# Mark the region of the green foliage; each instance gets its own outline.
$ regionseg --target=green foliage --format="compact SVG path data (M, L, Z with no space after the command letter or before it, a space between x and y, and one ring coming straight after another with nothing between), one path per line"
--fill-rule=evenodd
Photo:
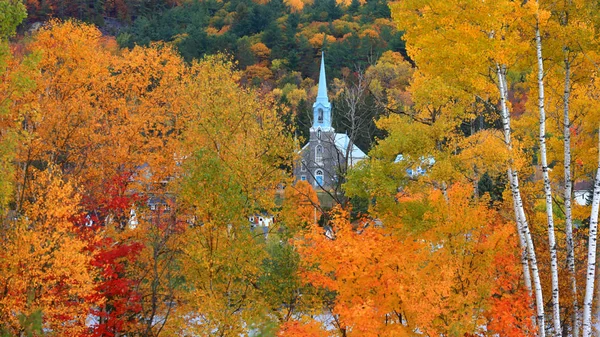
M181 194L182 198L205 212L215 218L214 221L222 225L227 223L229 219L241 218L239 214L243 211L247 199L242 192L242 186L229 174L232 174L224 162L214 153L201 149L194 155L193 159L187 162L188 167L187 171L188 173L181 183ZM198 198L210 189L212 193L210 198Z
M21 0L0 0L0 40L13 36L17 27L23 20L27 15L26 8Z
M482 196L487 193L488 193L492 202L503 201L503 194L507 183L505 175L501 175L493 178L486 172L482 176L478 182L478 187L479 195Z
M281 320L285 319L285 315L291 315L294 311L301 303L302 299L300 295L304 286L298 271L300 260L299 256L292 246L286 243L281 243L277 235L271 235L276 238L271 238L267 244L267 248L268 258L263 261L263 271L259 280L259 286L265 298L269 304L274 310Z
M102 25L106 24L104 18L118 19L124 22L129 22L133 19L140 16L148 16L156 13L161 12L174 5L176 1L168 0L121 0L117 1L95 0L27 0L27 9L31 20L46 20L51 17L64 19L67 18L76 18L76 19Z
M37 310L28 315L21 313L18 314L18 319L21 327L23 327L23 331L19 336L25 336L30 337L43 335L42 324L42 310ZM0 323L0 337L13 337L9 330L4 330Z
M358 2L348 7L343 7L334 0L316 1L312 4L308 4L299 12L293 12L280 0L272 0L263 4L248 0L233 0L219 2L215 0L202 1L194 0L172 8L139 17L123 32L119 42L122 46L146 45L154 41L167 41L175 43L182 55L187 61L220 51L233 53L241 68L254 64L247 51L249 41L254 42L258 39L271 49L271 60L284 59L288 61L288 69L300 71L303 77L317 78L318 70L318 48L308 43L316 32L338 37L335 42L328 42L324 47L327 51L327 62L329 78L340 77L341 67L366 66L372 56L377 57L387 50L393 50L405 53L400 33L388 25L378 26L379 37L361 36L360 31L370 28L377 19L389 19L390 13L385 0L371 1L361 7ZM336 20L356 24L357 30L346 30L347 36L334 33L335 27L331 24Z

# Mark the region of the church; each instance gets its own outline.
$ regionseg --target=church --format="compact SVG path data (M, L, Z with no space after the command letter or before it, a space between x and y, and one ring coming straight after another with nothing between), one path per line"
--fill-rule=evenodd
M332 125L332 106L328 99L324 59L323 53L321 59L317 98L313 105L313 121L310 130L310 137L308 143L302 147L300 155L301 159L294 169L296 180L306 181L316 188L329 189L336 185L337 177L346 170L367 157L365 153L353 143L346 133L336 133Z

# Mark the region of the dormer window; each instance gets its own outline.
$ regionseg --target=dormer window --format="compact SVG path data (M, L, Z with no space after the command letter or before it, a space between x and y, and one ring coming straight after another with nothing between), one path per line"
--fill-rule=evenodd
M317 117L318 123L323 123L324 117L323 110L324 109L320 108L318 110L318 119Z

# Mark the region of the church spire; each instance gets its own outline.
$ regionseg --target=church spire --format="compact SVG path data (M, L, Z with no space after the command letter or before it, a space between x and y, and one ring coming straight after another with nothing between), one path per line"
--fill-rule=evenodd
M321 58L320 73L319 78L318 89L317 102L324 102L322 103L328 102L327 88L326 81L325 67L324 60L324 53L322 52Z
M329 131L333 132L331 120L331 104L328 99L327 90L325 68L324 59L324 55L322 52L321 60L319 80L317 97L315 102L313 105L313 124L311 128L311 132L319 130L325 131Z

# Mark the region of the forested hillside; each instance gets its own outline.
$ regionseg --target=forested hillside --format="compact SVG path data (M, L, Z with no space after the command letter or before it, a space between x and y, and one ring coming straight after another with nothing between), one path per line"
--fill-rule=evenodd
M338 94L346 87L355 86L358 76L363 76L368 67L375 64L386 51L400 53L390 57L401 58L405 51L401 33L391 21L390 11L385 0L357 1L346 3L333 0L305 1L254 1L250 0L216 1L156 1L28 1L29 23L49 17L74 18L97 24L107 34L114 35L121 47L147 46L156 42L167 43L175 47L187 62L220 52L231 56L239 69L243 71L243 82L267 91L274 90L279 100L297 112L289 123L296 126L298 135L307 140L318 75L318 60L321 51L325 52L328 77L335 91L334 109L336 129L343 133L349 131L349 123L345 114L348 109L347 102ZM356 141L363 149L369 149L377 133L373 123L369 123L369 130L360 133ZM383 109L365 109L360 105L359 117L371 122ZM361 103L374 106L376 98L366 88L361 88ZM407 81L409 77L405 76L400 81Z

